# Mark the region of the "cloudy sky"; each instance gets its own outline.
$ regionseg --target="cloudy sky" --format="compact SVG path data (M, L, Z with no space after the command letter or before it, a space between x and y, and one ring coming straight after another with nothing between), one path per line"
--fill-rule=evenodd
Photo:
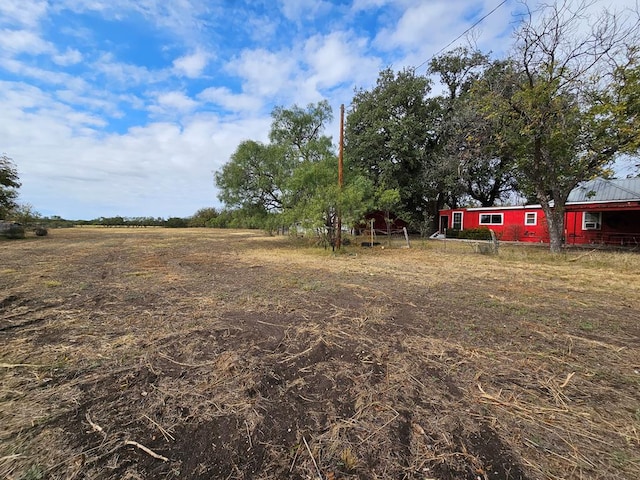
M478 47L499 56L512 44L511 36L521 4L514 0L241 0L0 0L0 153L6 153L17 166L21 180L20 201L31 204L39 213L73 219L91 219L103 216L188 217L201 207L220 206L212 177L245 138L266 142L273 106L303 106L327 98L334 110L335 120L326 133L338 139L338 106L350 103L355 88L371 88L382 68L418 67L418 73L425 73L424 63L488 13L496 9L473 30ZM466 43L464 37L448 48ZM635 0L615 0L627 4Z

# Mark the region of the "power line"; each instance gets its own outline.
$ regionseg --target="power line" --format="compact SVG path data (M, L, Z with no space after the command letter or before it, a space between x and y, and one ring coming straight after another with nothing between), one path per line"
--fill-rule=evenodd
M497 10L509 0L503 0L502 2L478 20L470 27L449 43L444 47L434 54L429 58L413 69L417 70L429 62L434 58L445 50L461 38L487 18Z

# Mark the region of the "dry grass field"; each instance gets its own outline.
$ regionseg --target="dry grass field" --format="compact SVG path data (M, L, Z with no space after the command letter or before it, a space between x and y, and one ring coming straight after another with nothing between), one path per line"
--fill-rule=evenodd
M437 241L414 242L411 249L349 247L339 254L308 246L301 241L249 231L78 228L52 231L48 237L0 242L0 479L432 479L445 480L640 479L640 253L578 251L552 257L543 248L502 245L498 256L476 255L468 244Z

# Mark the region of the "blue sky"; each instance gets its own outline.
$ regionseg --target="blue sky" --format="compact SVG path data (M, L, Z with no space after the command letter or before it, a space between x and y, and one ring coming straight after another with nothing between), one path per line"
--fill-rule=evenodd
M148 0L0 0L0 151L13 159L21 177L20 202L31 204L39 213L73 219L90 219L102 216L190 216L201 207L219 206L212 174L226 162L242 140L267 140L273 106L307 105L327 98L337 117L326 133L338 139L338 106L350 103L355 88L370 88L375 82L379 71L388 66L397 69L421 65L502 2L496 0ZM509 0L475 28L473 36L479 48L501 57L509 47L520 3ZM450 47L465 44L464 37Z

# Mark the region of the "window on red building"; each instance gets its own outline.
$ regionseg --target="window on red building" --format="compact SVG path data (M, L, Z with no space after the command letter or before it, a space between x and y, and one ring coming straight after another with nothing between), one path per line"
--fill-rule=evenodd
M481 214L479 223L482 225L502 225L503 223L503 214L501 213L499 214Z
M525 225L537 225L537 212L526 212L525 215Z
M463 224L463 213L461 212L453 212L453 215L452 228L456 230L462 230Z

